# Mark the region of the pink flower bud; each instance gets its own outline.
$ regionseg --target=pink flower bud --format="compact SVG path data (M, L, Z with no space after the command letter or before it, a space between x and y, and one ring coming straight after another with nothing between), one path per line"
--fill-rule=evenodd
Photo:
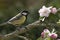
M57 9L54 7L55 8L51 8L51 13L56 14L57 13Z
M50 37L53 38L57 38L58 35L56 33L52 33Z
M60 40L60 39L56 39L59 40Z
M43 31L41 34L42 39L43 37L44 39L45 34Z

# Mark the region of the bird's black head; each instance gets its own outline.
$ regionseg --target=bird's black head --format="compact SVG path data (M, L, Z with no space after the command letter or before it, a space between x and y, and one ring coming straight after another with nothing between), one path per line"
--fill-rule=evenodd
M21 14L25 16L26 16L30 13L28 11L24 10L24 12L23 10Z

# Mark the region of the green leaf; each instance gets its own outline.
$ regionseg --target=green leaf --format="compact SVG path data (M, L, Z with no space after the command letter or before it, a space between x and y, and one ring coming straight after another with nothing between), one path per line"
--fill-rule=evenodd
M44 38L40 37L36 40L44 40L42 39Z
M58 20L57 24L60 24L60 18L59 21Z
M49 37L45 39L43 40L51 40L51 38Z

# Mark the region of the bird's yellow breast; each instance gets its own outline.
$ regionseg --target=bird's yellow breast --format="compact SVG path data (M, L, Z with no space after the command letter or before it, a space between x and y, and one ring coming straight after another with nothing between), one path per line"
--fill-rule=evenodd
M21 25L25 22L26 18L27 17L23 16L19 18L19 19L12 22L11 23L11 24L16 25Z

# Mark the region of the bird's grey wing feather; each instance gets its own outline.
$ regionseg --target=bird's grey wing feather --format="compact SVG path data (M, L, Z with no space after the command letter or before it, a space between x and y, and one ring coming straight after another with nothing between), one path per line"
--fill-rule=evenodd
M13 22L11 21L17 20L22 16L20 12L19 14L18 14L9 20L8 22Z

